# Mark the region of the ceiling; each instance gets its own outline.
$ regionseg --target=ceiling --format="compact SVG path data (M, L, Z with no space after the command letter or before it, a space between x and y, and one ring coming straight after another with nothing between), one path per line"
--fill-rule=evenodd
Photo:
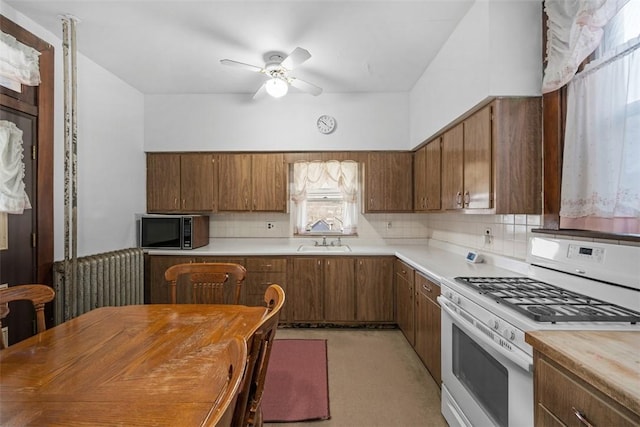
M313 56L290 74L323 88L325 93L376 92L403 92L411 89L475 0L350 1L324 0L251 1L141 0L136 1L94 0L5 0L6 3L61 38L60 15L71 14L80 20L77 29L78 51L145 94L254 93L266 78L259 74L222 65L220 60L225 58L259 66L264 66L264 54L270 51L289 53L299 46L308 50Z

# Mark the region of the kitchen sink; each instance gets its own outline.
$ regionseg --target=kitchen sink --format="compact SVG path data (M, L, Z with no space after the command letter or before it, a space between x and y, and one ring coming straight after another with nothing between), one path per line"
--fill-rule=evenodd
M305 245L303 244L298 247L297 251L300 252L327 253L325 252L351 252L351 248L347 245L332 246L328 245L326 246L318 245L320 246L312 245Z

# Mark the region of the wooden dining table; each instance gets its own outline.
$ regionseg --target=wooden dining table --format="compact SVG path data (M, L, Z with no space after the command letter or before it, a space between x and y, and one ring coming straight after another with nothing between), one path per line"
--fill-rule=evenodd
M229 365L221 362L221 355L230 339L240 336L248 340L267 312L266 307L252 307L237 305L137 305L96 309L0 351L0 426L46 425L123 426L199 426L204 424L226 386Z

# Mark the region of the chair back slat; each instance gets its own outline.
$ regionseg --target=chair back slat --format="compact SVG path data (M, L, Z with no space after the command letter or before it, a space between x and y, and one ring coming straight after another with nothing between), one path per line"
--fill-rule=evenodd
M242 265L231 263L184 263L169 267L165 272L165 278L169 285L171 303L175 304L181 302L199 304L240 304L242 289L246 276L246 270Z
M44 313L44 308L45 304L53 300L55 296L55 292L51 287L40 284L23 284L0 289L0 330L2 326L2 319L6 317L9 313L9 303L13 301L27 300L32 302L36 315L36 329L38 333L42 332L46 329L46 325ZM4 341L4 337L0 333L0 349L5 349L7 344Z

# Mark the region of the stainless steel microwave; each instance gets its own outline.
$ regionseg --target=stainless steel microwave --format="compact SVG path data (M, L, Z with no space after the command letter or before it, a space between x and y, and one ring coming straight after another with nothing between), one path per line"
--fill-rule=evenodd
M209 242L209 217L204 215L170 215L148 214L142 214L137 216L137 224L138 246L143 248L164 249L193 249L207 245Z

